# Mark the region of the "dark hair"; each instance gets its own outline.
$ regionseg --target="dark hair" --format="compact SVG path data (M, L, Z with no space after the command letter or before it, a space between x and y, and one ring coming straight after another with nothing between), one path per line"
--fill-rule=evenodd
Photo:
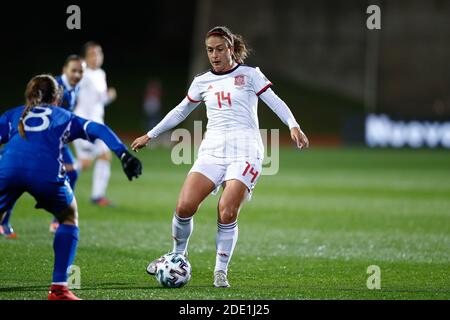
M88 41L90 42L85 43L82 48L81 52L81 56L82 58L86 58L87 52L90 48L95 47L101 47L101 46L98 42L92 41Z
M36 106L44 104L50 104L58 99L60 94L60 90L56 81L51 75L45 74L33 77L28 83L25 92L25 108L20 118L18 126L18 130L20 135L24 138L26 138L24 127L24 120L28 113Z
M244 61L249 55L251 51L246 42L242 36L238 34L233 34L231 30L224 26L216 26L207 32L206 39L212 36L218 36L224 38L228 43L228 44L234 48L233 58L236 62L240 63L244 63Z
M66 58L66 59L64 63L64 67L67 67L69 63L73 61L77 61L82 62L83 59L78 55L74 54L70 55Z

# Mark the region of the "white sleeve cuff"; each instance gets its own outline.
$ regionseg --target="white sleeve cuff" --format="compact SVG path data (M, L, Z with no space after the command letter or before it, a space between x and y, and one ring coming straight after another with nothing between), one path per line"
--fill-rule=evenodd
M289 119L287 120L290 131L291 129L296 127L300 129L300 125L294 120L296 119Z

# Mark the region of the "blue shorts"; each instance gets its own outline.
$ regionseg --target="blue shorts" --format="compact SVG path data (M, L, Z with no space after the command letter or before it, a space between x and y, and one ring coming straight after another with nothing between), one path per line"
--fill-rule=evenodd
M2 168L0 171L0 214L12 208L19 197L26 191L33 196L37 202L35 208L42 208L54 214L58 214L68 207L72 203L74 196L71 187L66 179L61 179L38 172L34 170L26 170L18 168Z

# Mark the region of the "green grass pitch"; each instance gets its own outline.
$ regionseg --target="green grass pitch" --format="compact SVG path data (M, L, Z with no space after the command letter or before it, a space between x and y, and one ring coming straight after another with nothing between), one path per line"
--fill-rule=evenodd
M113 209L96 208L89 203L91 170L80 176L77 192L80 216L80 240L75 264L81 268L81 289L74 292L84 299L450 299L450 159L448 151L411 150L313 149L304 152L288 149L281 150L279 174L272 176L261 176L252 200L244 205L239 218L239 239L229 270L230 289L215 289L212 285L215 256L216 206L219 196L210 196L196 213L194 232L190 241L189 256L193 271L193 278L186 287L179 289L164 289L145 272L146 263L171 249L171 220L179 191L190 165L176 166L171 163L169 150L155 149L137 153L144 165L144 176L130 183L122 173L119 161L115 160L108 194L118 205ZM51 278L53 258L52 235L47 231L51 216L44 211L34 209L34 200L26 194L18 203L12 221L19 237L14 240L0 239L0 299L45 299ZM381 271L381 290L369 290L366 284L369 265L378 265Z

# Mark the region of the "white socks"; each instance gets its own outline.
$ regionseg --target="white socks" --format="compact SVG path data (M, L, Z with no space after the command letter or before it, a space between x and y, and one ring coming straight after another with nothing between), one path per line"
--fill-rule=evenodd
M215 272L220 270L227 273L229 263L231 259L238 237L238 225L236 220L235 222L228 224L224 224L218 223L218 227L216 239L216 259ZM181 218L174 212L172 223L173 251L180 254L186 255L189 239L192 233L194 224L192 217L188 218Z
M111 165L109 161L101 159L97 159L94 168L93 173L92 196L93 199L99 198L105 196L111 172Z
M192 234L194 224L192 217L187 218L183 218L179 217L175 212L174 214L172 224L172 236L174 241L173 244L173 252L181 254L186 255L186 251L190 235Z
M218 223L218 227L216 239L216 249L217 251L216 256L216 260L215 271L224 271L227 275L228 266L236 244L238 237L238 228L237 221L229 224L224 224Z

